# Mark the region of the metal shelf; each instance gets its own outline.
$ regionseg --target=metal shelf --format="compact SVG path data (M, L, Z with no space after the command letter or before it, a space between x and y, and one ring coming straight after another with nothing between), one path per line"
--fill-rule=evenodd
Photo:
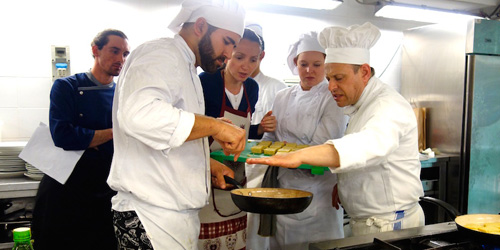
M35 197L37 192L40 181L33 180L27 177L17 177L15 178L6 178L0 179L0 199L13 198L31 197Z

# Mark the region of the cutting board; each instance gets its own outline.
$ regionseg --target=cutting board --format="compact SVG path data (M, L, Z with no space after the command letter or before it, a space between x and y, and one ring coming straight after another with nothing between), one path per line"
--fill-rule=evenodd
M254 158L269 157L269 156L263 154L256 154L251 152L251 147L255 146L258 142L256 141L248 141L246 144L245 150L242 152L237 160L237 162L246 162L246 159L250 158ZM303 164L297 168L302 169L310 169L312 174L319 175L323 175L325 171L329 171L327 167L324 167L314 166L306 164ZM234 155L232 155L226 156L223 152L222 150L219 150L215 151L210 154L211 158L212 158L218 161L223 162L223 160L234 161Z

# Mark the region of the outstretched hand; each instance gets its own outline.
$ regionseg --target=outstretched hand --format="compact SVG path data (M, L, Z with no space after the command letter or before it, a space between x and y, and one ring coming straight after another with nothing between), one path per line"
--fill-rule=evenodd
M259 164L289 168L295 168L299 167L302 163L299 158L298 155L298 151L294 152L291 152L291 153L275 155L270 157L252 158L248 158L245 163L252 164Z

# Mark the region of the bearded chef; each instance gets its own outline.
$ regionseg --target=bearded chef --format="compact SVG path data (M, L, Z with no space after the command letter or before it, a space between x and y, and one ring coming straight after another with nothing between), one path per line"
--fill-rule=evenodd
M208 72L215 72L222 64L224 60L231 57L234 47L239 41L243 33L245 11L236 0L187 0L182 3L180 11L168 27L173 31L179 32L172 38L163 38L143 43L132 52L118 81L113 106L114 157L107 183L117 194L112 198L113 222L120 249L198 249L197 241L200 230L199 212L208 202L212 185L225 189L224 174L233 177L234 173L229 167L209 158L208 136L212 136L223 148L226 154L235 154L235 160L244 149L246 140L244 130L234 125L211 117L203 116L205 109L202 86L197 73L197 66Z
M307 148L287 154L257 159L248 159L247 163L256 163L289 168L296 168L302 164L321 166L328 166L332 173L337 173L338 187L332 191L333 205L338 207L340 201L350 218L350 226L353 236L424 226L424 214L418 202L424 191L420 179L420 164L418 156L418 138L416 118L410 105L400 94L374 76L374 71L369 64L370 55L369 50L380 37L380 30L370 23L347 27L327 27L319 34L318 39L326 51L326 77L329 82L329 90L339 107L345 107L344 113L350 117L345 136L339 139L329 140L324 144Z

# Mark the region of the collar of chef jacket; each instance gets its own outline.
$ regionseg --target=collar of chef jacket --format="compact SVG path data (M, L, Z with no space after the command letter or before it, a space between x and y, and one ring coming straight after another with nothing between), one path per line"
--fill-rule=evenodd
M184 39L178 34L177 33L174 37L174 41L178 44L179 44L178 48L180 48L188 62L191 64L192 62L192 65L190 65L190 68L195 68L194 65L196 59L194 54Z
M364 89L359 99L354 105L346 106L344 110L344 114L349 116L350 117L354 115L357 111L366 101L374 89L376 84L374 84L377 78L375 77L371 77L371 78Z

